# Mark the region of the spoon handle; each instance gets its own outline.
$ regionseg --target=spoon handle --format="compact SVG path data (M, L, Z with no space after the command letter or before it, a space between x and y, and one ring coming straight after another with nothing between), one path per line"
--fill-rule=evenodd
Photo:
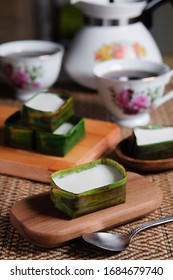
M166 223L171 222L173 221L173 215L170 215L168 216L154 220L150 221L139 226L135 228L130 231L130 236L131 238L135 235L141 231L142 231L148 228L159 225Z

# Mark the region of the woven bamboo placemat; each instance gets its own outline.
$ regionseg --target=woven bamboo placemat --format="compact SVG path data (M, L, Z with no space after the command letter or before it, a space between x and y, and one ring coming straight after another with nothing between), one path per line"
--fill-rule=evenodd
M98 249L86 243L80 238L72 241L60 247L52 249L45 249L37 247L27 241L14 229L9 220L9 212L14 202L23 198L49 190L49 185L44 184L24 179L12 177L0 174L0 258L5 260L24 259L42 260L51 259L66 260L64 259L75 260L90 260L95 259L100 260L104 259L111 260L138 260L150 260L154 259L167 260L173 259L173 223L170 223L146 230L142 232L135 237L130 245L125 251L118 253L109 252ZM145 175L148 179L154 182L163 190L164 198L161 207L154 212L141 219L120 227L109 230L111 232L121 233L144 222L164 216L169 215L173 213L173 171L168 171L155 174L151 174ZM88 94L81 89L76 92L70 91L74 96L76 111L79 114L86 117L111 121L112 117L105 109L97 95L92 93ZM172 108L173 102L171 101L152 114L152 122L163 124L173 124ZM17 105L21 106L21 102L11 99L0 98L0 104ZM122 128L122 136L125 137L131 133L131 130ZM113 158L113 154L109 155Z
M156 228L152 228L142 232L135 237L127 250L117 254L103 251L85 243L81 238L72 241L60 247L52 249L45 249L37 247L27 241L21 236L17 232L10 223L9 218L9 211L14 202L29 196L40 193L49 189L49 186L39 183L9 176L1 175L0 178L0 211L1 215L0 220L0 259L7 259L68 259L125 259L172 259L173 257L173 223L162 225ZM108 231L121 233L143 222L173 213L173 172L165 172L161 174L147 176L149 180L153 181L164 190L164 199L160 208L151 214L142 219Z

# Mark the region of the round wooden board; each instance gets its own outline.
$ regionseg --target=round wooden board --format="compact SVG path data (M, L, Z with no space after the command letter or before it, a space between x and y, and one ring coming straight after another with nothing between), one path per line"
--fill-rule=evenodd
M163 197L162 190L152 182L151 182L139 174L128 172L127 181L126 202L121 204L73 219L69 219L63 214L54 208L52 201L50 199L50 193L48 192L26 198L17 202L12 206L10 214L10 220L16 230L28 240L38 246L49 248L59 246L65 242L81 236L83 233L97 231L127 223L144 216L150 213L160 207Z
M115 154L116 160L127 168L129 168L129 170L134 171L141 173L154 173L169 170L173 169L173 158L160 159L156 160L147 160L137 159L132 157L128 155L129 151L128 150L129 137L125 139L118 143L115 149Z

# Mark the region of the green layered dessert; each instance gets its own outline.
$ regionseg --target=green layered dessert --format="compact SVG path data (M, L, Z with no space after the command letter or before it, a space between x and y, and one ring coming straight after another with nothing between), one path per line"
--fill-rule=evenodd
M161 159L173 157L173 128L172 126L160 125L148 125L150 126L138 127L133 130L133 134L131 138L131 155L136 158L141 159L151 160L154 159Z
M64 93L54 91L50 90L52 91L45 91L37 93L35 96L26 102L25 103L22 110L22 117L24 124L35 129L40 129L52 132L62 124L67 119L74 114L74 110L73 106L72 97L71 97Z
M110 159L99 159L91 162L55 172L51 176L51 198L56 208L66 214L68 217L73 218L86 214L99 210L112 206L120 204L125 202L126 198L126 182L127 180L125 168L117 162Z
M74 115L62 124L54 131L52 133L39 130L36 131L36 151L40 153L59 156L64 156L78 143L84 138L85 134L85 130L84 119L78 116Z
M31 99L24 103L22 109L8 118L5 123L4 130L4 144L11 147L27 150L32 150L44 154L58 156L64 156L85 137L85 130L84 119L74 114L73 99L67 94L51 90L36 93Z
M19 111L12 115L5 121L4 130L4 144L11 147L29 150L33 150L34 148L34 130L31 128L24 125L21 118L21 112Z

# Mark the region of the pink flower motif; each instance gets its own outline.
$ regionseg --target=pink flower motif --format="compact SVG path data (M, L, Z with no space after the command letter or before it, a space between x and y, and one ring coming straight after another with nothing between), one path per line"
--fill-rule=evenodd
M148 107L150 102L148 101L150 101L147 95L139 95L137 96L132 100L131 105L135 110L140 111Z
M130 101L133 94L133 90L129 89L125 89L125 90L120 91L117 96L118 97L116 97L119 104L123 107L127 107L129 105L129 101Z
M24 88L26 84L27 85L30 81L30 77L29 77L28 73L20 71L19 71L15 73L14 74L12 78L14 85L18 88Z
M32 88L37 89L41 88L40 87L40 83L39 82L35 82L32 84Z
M43 75L42 67L41 66L35 67L37 66L34 66L30 68L26 65L23 70L19 68L17 69L13 68L12 64L6 63L2 65L2 71L5 77L11 82L13 86L19 89L33 88L36 89L40 88L40 84L37 79L40 77L44 76Z
M151 106L151 104L150 95L139 93L135 93L134 90L130 89L131 88L121 90L119 93L116 93L114 89L111 87L110 86L109 90L113 99L113 102L117 104L122 110L125 114L134 115L145 110L147 108Z

